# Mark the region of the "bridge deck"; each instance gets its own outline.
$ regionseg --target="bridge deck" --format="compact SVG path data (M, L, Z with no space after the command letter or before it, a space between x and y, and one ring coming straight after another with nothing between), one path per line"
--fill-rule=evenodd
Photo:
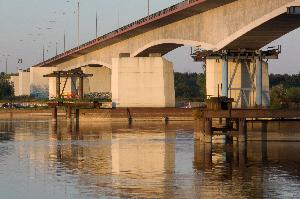
M45 67L54 64L58 64L63 62L90 52L96 49L102 48L143 33L153 29L161 27L166 25L183 19L206 11L229 3L236 0L213 0L215 1L207 0L187 0L169 7L138 20L131 23L111 32L97 38L65 52L38 64L33 67Z

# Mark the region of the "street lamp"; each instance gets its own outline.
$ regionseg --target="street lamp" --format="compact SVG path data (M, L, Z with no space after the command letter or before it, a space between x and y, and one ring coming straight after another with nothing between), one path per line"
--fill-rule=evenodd
M151 15L150 14L150 0L147 0L147 4L148 2L147 7L147 16Z
M8 71L8 57L11 55L7 54L5 55L4 53L3 56L5 60L5 71L6 75Z

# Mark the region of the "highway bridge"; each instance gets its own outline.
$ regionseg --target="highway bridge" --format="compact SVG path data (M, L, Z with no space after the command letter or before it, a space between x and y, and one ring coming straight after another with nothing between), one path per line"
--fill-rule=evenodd
M84 92L111 92L114 104L118 107L173 107L175 103L173 64L161 56L179 47L187 45L218 54L218 57L206 56L207 90L208 95L215 96L219 95L234 98L236 107L269 106L268 65L266 61L266 52L258 51L263 47L300 26L300 0L187 0L145 17L79 46L40 63L30 68L30 74L23 74L19 77L29 77L31 83L27 86L22 78L18 78L19 89L25 85L32 92L41 88L48 89L50 97L55 97L55 79L42 78L42 76L56 71L66 71L80 68L86 73L93 74L93 77L86 78ZM72 92L71 80L67 80L70 85L68 89ZM235 52L233 57L227 54L231 52ZM274 57L278 59L277 51Z

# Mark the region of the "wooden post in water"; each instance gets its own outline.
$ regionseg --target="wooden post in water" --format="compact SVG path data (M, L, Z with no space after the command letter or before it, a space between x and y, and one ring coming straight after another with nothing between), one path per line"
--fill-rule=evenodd
M72 107L70 106L65 107L67 108L66 116L68 120L69 118L71 121L72 117Z
M75 115L76 121L76 132L79 132L79 121L80 109L76 109Z
M204 143L205 151L205 169L211 169L212 167L212 143Z
M55 106L52 110L52 119L55 123L57 120L57 107Z
M244 118L239 118L239 132L238 141L241 142L246 142L247 140L247 138L246 127L247 129L246 124L246 119Z
M212 134L213 136L212 127L212 118L205 118L205 142L208 143L212 143Z
M83 99L83 79L84 81L83 77L80 77L79 80L79 89L78 90L79 94L78 92L79 96L79 99Z
M244 170L246 166L247 160L247 143L245 142L239 142L238 147L238 154L239 162L238 160L239 164L239 168L240 170Z
M204 141L204 132L205 134L204 129L204 122L203 118L199 118L195 120L194 125L194 138L195 140L199 140L200 142Z
M60 75L58 72L58 75L56 77L56 97L59 98L61 97L60 90Z

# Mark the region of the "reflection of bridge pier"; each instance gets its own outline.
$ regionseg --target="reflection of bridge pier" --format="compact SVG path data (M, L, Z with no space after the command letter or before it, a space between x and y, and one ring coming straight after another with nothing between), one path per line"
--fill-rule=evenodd
M269 156L270 154L268 150L268 135L267 137L268 129L268 125L269 121L260 121L255 123L255 128L249 128L252 132L250 133L257 133L257 138L251 138L254 142L234 142L231 144L217 144L213 145L212 143L208 142L204 142L200 140L195 140L194 153L194 160L195 166L199 169L208 169L213 166L213 162L214 157L213 156L223 151L226 153L223 153L225 162L230 163L235 162L239 170L244 170L248 161L249 157L253 161L259 161L266 164L269 160ZM220 147L222 148L220 151ZM214 153L211 152L214 151Z
M84 183L95 183L95 186L108 186L108 188L118 189L122 192L124 191L130 195L131 185L122 183L124 179L137 181L136 187L141 185L137 191L143 194L154 194L155 195L172 194L168 187L160 186L151 186L159 182L163 183L165 179L170 177L170 174L174 173L175 167L175 157L176 147L174 141L176 134L173 129L169 132L169 127L160 122L152 123L148 126L143 123L135 122L129 128L127 123L98 123L80 122L79 131L72 131L76 125L72 125L67 121L57 123L57 130L55 123L51 123L51 135L53 142L56 138L58 143L50 146L56 147L56 151L53 147L50 153L52 157L57 157L58 161L67 169L79 171L79 179ZM144 185L150 184L151 187ZM84 144L80 143L84 140Z

